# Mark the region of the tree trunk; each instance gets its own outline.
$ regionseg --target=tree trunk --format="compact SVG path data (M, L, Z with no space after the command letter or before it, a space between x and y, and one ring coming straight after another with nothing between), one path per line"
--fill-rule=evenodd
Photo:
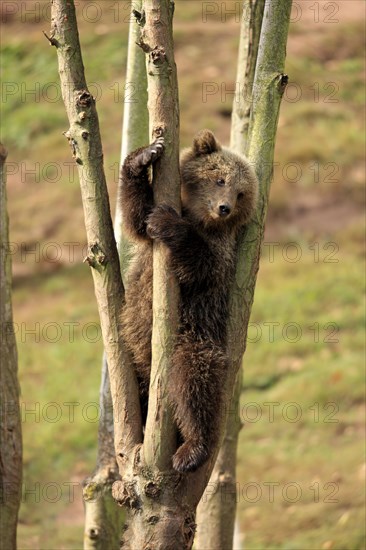
M257 59L265 2L265 0L250 0L244 3L241 27L236 82L240 84L237 86L233 104L230 147L235 151L242 154L247 154L248 135L250 118L253 101L252 92L255 74Z
M18 364L16 342L13 327L13 322L11 292L12 279L11 266L11 257L9 249L9 233L7 207L6 180L6 169L5 164L7 153L4 146L0 143L0 313L1 317L0 364L0 512L0 525L1 547L7 550L12 550L16 548L16 540L18 513L21 499L22 473L22 444L19 399L19 385L17 375Z
M99 127L99 123L94 100L87 88L79 41L74 2L70 0L53 0L51 36L47 39L57 50L62 93L70 125L66 135L71 146L73 155L78 167L88 244L88 255L85 260L91 268L101 324L104 348L106 352L113 405L114 421L115 451L120 472L132 458L142 440L142 429L138 390L136 378L129 355L123 343L119 328L119 318L124 299L124 293L116 244L114 236L103 164L103 155Z
M174 58L172 22L173 18L173 4L168 0L144 0L143 7L146 21L141 34L140 45L147 54L148 94L148 104L151 140L164 135L165 143L164 154L156 165L157 169L153 171L154 204L167 203L180 212L179 132L179 113L178 90L176 67ZM169 251L162 243L153 242L153 319L151 381L149 392L149 401L144 443L144 458L148 466L164 470L171 467L171 458L176 448L176 438L171 415L167 401L167 393L166 388L169 374L170 362L178 321L178 285L168 268Z
M292 1L284 2L280 0L267 0L265 4L252 95L252 107L247 138L243 145L249 161L255 169L260 184L258 205L255 218L243 232L239 239L236 275L231 294L231 303L229 341L229 348L233 362L240 366L246 345L247 330L251 312L258 269L271 181L272 180L274 149L281 100L289 78L284 73L287 40ZM246 134L247 122L244 118L244 139ZM244 111L244 117L248 116Z
M215 549L229 549L233 547L237 498L236 467L236 459L239 433L242 426L240 419L239 409L242 381L242 367L240 363L232 400L230 404L224 437L206 493L204 501L200 502L197 511L197 532L196 543L197 549L211 548ZM244 7L243 11L240 38L236 84L236 93L233 104L230 148L239 153L246 154L246 150L252 101L252 92L265 0L250 0Z
M122 135L121 160L121 166L127 155L138 148L148 144L149 138L149 120L147 106L148 95L147 94L147 80L145 59L145 55L137 43L140 38L140 27L135 18L131 15L129 29L128 51L125 87L125 96ZM126 288L127 281L125 277L131 257L133 253L133 248L131 243L123 233L122 224L122 213L120 195L120 185L118 191L115 219L115 233L120 259L123 282ZM133 2L134 13L138 16L142 11L142 0L137 0ZM131 89L136 92L135 96L137 100L131 101Z
M257 275L270 187L272 176L275 139L281 101L288 79L287 75L283 74L286 54L286 46L291 8L291 1L284 3L280 0L267 0L264 12L253 89L252 109L246 148L248 159L254 168L260 183L258 204L255 217L239 237L236 273L231 291L229 329L229 348L233 362L240 365L246 345L247 330L252 306Z
M117 465L114 452L113 417L113 412L107 361L104 353L103 359L100 398L101 419L99 424L98 457L96 471L85 483L84 495L85 511L84 550L107 548L111 550L119 548L124 515L112 497L111 489L113 482L119 478ZM135 19L131 17L129 28L128 54L125 86L126 94L124 108L122 135L121 164L130 152L148 143L147 79L144 53L137 45L140 33L139 27ZM114 228L120 260L122 278L125 286L127 282L125 276L133 250L131 244L122 232L122 213L120 195L120 185L118 191ZM130 95L131 86L137 87L137 101L130 101ZM141 0L135 0L134 9L141 13Z
M196 550L230 550L233 546L237 498L236 467L236 456L238 437L241 426L240 418L238 414L238 405L241 391L242 369L239 369L238 376L235 386L232 402L229 406L229 415L227 419L224 437L205 493L199 504L197 511L197 535L195 545Z
M98 453L96 470L91 477L85 480L83 492L85 511L84 550L103 550L107 548L111 550L118 550L123 520L123 512L116 505L111 492L113 483L119 478L114 449L113 410L106 356L103 354L102 377L100 391L100 417L98 435Z

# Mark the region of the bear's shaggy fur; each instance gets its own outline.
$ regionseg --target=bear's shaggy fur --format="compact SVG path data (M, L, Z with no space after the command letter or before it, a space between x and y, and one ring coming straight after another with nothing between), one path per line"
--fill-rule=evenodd
M221 146L210 131L204 129L194 138L193 147L182 152L181 160L181 182L182 216L166 204L154 205L148 168L163 152L163 139L159 139L152 145L135 151L127 157L122 170L122 204L124 224L130 235L141 244L130 268L126 302L122 315L122 330L127 345L132 353L140 388L142 415L146 418L151 358L152 309L152 240L156 239L164 243L170 251L171 268L178 279L180 290L180 324L174 350L168 390L169 397L182 442L173 458L173 468L182 472L195 470L205 462L217 440L219 420L222 412L222 394L227 368L226 344L229 291L234 272L238 230L249 221L255 209L258 185L254 173L244 158Z

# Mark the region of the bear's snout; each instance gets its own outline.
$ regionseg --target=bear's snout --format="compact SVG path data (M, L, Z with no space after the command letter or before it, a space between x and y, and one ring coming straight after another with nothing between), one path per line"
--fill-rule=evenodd
M231 209L230 205L226 204L224 204L219 206L219 215L223 217L230 215Z

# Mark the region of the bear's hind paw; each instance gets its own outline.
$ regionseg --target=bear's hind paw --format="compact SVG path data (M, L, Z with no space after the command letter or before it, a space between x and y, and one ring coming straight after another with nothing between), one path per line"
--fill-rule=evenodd
M173 457L173 468L177 471L184 473L185 472L192 472L196 470L205 463L209 455L207 450L205 446L201 443L194 442L188 440L180 446Z

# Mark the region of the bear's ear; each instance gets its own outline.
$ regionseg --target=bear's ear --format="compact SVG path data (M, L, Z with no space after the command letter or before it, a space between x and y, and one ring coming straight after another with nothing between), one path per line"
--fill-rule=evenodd
M195 137L193 141L193 151L197 156L201 155L210 154L221 150L221 146L217 141L213 133L209 130L205 129L200 131Z

